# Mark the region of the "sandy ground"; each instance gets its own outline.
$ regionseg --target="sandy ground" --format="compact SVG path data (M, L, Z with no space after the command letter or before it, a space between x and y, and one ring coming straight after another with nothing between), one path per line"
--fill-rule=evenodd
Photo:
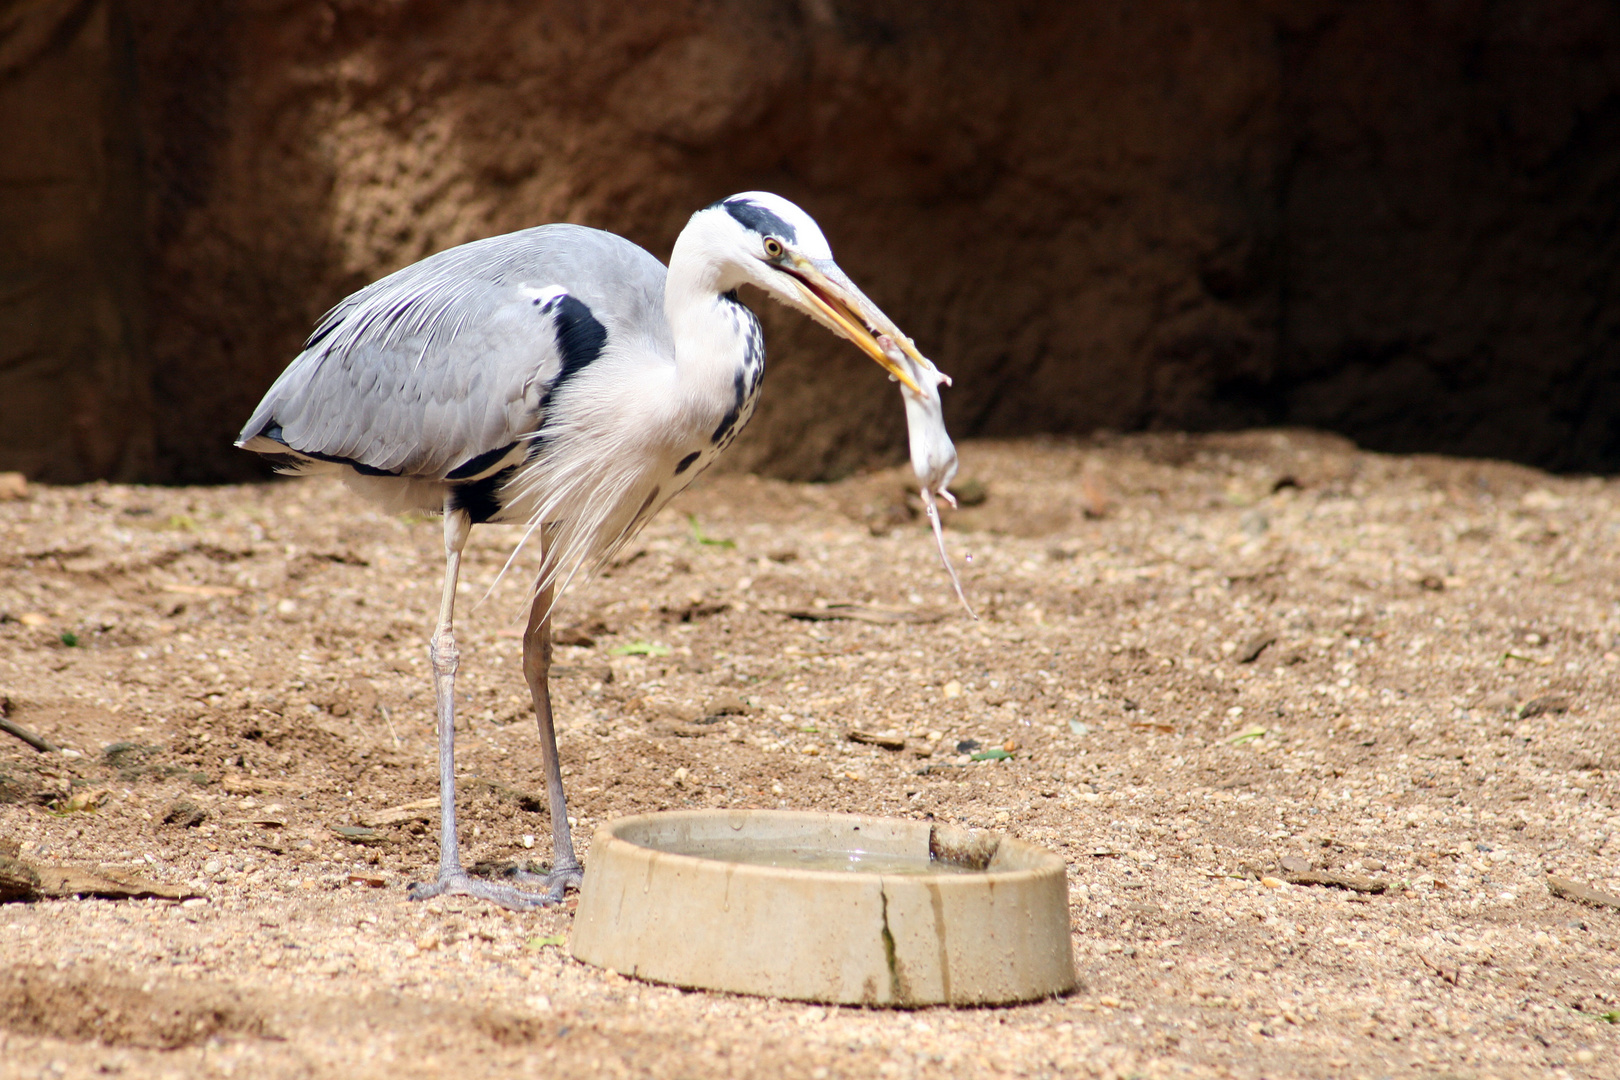
M192 901L65 899L0 905L0 1076L773 1076L1615 1076L1620 1039L1620 912L1553 896L1548 873L1620 892L1617 715L1620 485L1485 462L1377 456L1309 432L966 446L963 475L988 497L951 517L950 541L983 622L962 618L896 470L825 487L714 477L654 523L612 570L569 595L555 688L576 837L618 814L697 805L820 808L937 819L1003 830L1062 853L1070 867L1076 994L1009 1009L873 1011L698 993L626 980L568 958L569 909L517 915L465 900L406 901L404 885L431 872L436 814L340 835L435 791L425 642L441 567L437 523L381 515L324 480L216 489L40 488L0 506L0 682L10 718L68 749L47 755L0 736L0 850L42 867L95 866L170 884ZM469 862L548 858L535 739L518 667L521 585L510 577L479 605L515 539L510 529L475 529L461 595L463 839ZM850 602L944 617L932 622L801 621L778 613ZM1381 894L1279 882L1313 869L1387 884ZM903 735L901 752L847 742L850 727ZM1010 761L963 764L962 740L1011 749Z

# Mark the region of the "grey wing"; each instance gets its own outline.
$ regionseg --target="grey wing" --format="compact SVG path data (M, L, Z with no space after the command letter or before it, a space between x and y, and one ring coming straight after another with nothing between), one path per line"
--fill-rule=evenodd
M349 465L362 473L451 480L474 480L519 457L541 426L547 397L560 383L601 356L610 336L631 337L662 326L662 265L643 249L610 234L573 226L546 226L453 248L395 273L350 296L325 316L298 357L276 381L242 431L239 447Z

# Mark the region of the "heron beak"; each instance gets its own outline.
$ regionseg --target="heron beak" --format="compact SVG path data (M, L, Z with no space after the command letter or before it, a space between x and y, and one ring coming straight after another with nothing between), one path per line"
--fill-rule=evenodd
M807 307L831 329L852 342L898 380L914 392L923 393L907 369L889 356L877 339L879 335L887 335L910 357L929 370L934 366L917 351L913 343L864 294L832 260L811 260L801 256L782 268L792 279Z

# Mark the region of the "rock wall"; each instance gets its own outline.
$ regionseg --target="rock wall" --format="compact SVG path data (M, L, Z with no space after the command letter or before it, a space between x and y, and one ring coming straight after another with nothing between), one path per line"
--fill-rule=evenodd
M739 189L776 189L817 215L847 271L958 381L946 404L958 436L1275 423L1333 427L1375 446L1491 454L1573 469L1620 465L1614 416L1616 183L1620 176L1620 14L1602 0L1145 0L1134 4L972 3L965 0L670 0L658 4L407 0L85 0L67 6L127 21L134 80L100 115L132 114L141 154L122 158L147 207L135 231L144 288L118 306L150 399L101 377L103 413L125 416L120 456L34 452L0 433L0 465L67 479L134 467L159 480L213 480L255 474L230 437L323 309L372 278L448 245L550 219L612 227L664 256L691 210ZM772 356L760 413L731 456L732 465L800 478L838 475L899 453L904 433L898 397L871 362L793 314L760 301ZM0 430L31 408L0 351Z
M19 470L44 480L69 481L98 477L136 479L152 469L150 370L143 319L143 220L130 28L117 7L93 0L33 0L0 7L0 471Z
M1268 381L1216 389L1216 398L1250 403L1252 416L1336 428L1375 448L1498 456L1561 469L1620 470L1620 6L1583 0L1444 3L1361 0L1283 40L1281 67L1289 160L1282 179L1281 363Z

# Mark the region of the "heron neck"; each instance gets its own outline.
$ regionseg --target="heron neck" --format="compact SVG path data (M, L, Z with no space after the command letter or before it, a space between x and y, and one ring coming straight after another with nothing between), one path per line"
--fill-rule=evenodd
M758 319L736 299L735 290L744 280L743 273L726 259L702 257L713 248L693 241L691 225L677 241L666 280L665 306L675 348L676 392L672 405L682 419L676 425L688 433L681 438L707 442L700 468L731 442L753 413L764 365L764 350Z
M748 345L748 324L755 320L737 301L734 291L721 292L711 289L695 289L683 295L666 296L666 313L670 323L675 350L675 359L682 383L700 393L712 391L729 397L739 370L746 362Z
M676 240L665 281L665 312L674 340L677 363L687 377L712 368L714 375L729 384L740 360L737 322L725 298L747 279L729 259L718 257L696 219Z

